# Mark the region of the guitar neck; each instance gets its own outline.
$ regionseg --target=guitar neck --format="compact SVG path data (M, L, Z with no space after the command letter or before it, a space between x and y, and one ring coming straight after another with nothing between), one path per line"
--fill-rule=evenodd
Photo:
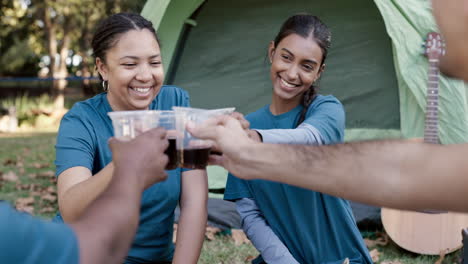
M438 116L439 82L439 58L433 58L429 60L429 69L427 91L427 99L425 120L424 139L425 143L439 144L438 125Z

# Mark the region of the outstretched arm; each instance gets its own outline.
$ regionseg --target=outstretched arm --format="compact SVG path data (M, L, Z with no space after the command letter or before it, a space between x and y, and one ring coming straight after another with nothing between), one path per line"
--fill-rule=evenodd
M285 144L306 144L321 145L323 140L321 135L318 129L311 125L305 122L301 123L297 128L291 129L250 129L250 123L244 117L241 113L235 112L230 115L230 116L238 120L241 124L250 138L255 141L260 142L266 143Z
M274 129L260 130L256 130L261 136L262 142L266 143L285 144L303 144L322 145L322 139L320 133L314 126L304 123L294 129Z
M268 174L268 180L282 182L368 204L403 209L435 209L461 211L468 211L468 205L465 201L468 184L468 145L434 145L398 140L358 142L324 146L308 146L261 144L250 140L237 121L228 117L219 117L197 127L189 126L188 128L195 136L215 140L215 146L223 152L223 156L212 155L211 159L213 163L223 166L237 176L246 179L261 178Z
M464 211L468 211L468 206L464 201L468 184L468 165L465 158L468 153L468 145L453 145L449 146L433 145L410 142L401 141L379 141L359 142L316 147L308 146L264 145L248 145L239 160L240 164L244 163L252 171L244 172L251 176L257 176L269 175L269 179L303 187L360 202L382 206L403 209L434 209Z

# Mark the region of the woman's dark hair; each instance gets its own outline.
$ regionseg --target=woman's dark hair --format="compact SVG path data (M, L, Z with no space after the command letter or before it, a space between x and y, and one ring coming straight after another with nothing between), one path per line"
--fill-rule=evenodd
M108 17L99 23L93 36L91 43L93 51L93 58L100 58L104 63L105 61L107 51L116 44L120 35L131 30L137 30L148 29L154 36L159 45L160 43L155 30L151 22L140 15L135 13L117 13L119 14L114 14ZM103 78L99 75L101 79Z
M274 40L274 47L276 48L282 39L292 34L296 34L304 38L312 37L320 47L323 55L320 67L324 64L331 44L331 33L328 27L317 17L309 14L301 13L302 14L297 14L290 17L283 23L279 32ZM296 126L300 125L304 120L309 106L315 98L319 87L314 84L304 93L301 103L304 107L297 122Z

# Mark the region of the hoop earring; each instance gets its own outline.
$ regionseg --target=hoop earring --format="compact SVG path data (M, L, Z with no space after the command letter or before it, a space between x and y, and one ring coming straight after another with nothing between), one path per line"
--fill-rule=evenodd
M102 82L102 86L104 91L107 92L109 87L108 82L107 80L103 80Z

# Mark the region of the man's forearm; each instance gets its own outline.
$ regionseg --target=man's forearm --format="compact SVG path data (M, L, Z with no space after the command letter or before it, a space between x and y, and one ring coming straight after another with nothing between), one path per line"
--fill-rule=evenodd
M468 145L453 145L449 146L433 145L396 140L392 141L359 142L324 146L303 146L260 144L251 144L242 152L240 161L241 173L259 178L282 182L349 199L369 204L404 209L447 209L459 211L468 210L468 205L456 201L465 194L468 184L468 178L466 174L468 167L466 160L468 156Z
M71 224L77 235L80 246L80 255L81 263L120 263L126 255L138 225L139 214L142 188L139 182L123 172L115 172L114 177L119 179L115 179L110 183L108 187L84 212L78 220Z

